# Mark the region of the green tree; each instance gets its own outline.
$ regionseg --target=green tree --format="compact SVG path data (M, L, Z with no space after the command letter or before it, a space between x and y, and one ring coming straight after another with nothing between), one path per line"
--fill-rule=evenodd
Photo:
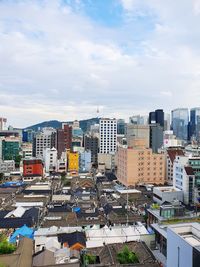
M20 164L22 157L21 155L16 155L15 160L15 165L17 168L21 165Z
M0 254L8 254L12 253L16 250L16 246L15 245L8 242L6 238L2 237L2 241L0 243Z
M61 181L64 182L66 178L66 172L62 172L61 175Z
M120 264L138 263L139 263L138 257L137 256L134 252L130 251L128 247L126 246L125 246L122 251L120 251L117 255L117 259Z
M84 259L86 264L95 264L96 262L96 256L91 254L86 254L84 257L86 258Z

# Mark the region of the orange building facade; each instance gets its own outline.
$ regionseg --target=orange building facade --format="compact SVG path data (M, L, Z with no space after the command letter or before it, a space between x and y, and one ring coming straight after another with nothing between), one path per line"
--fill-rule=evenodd
M165 158L164 154L154 154L151 149L140 146L132 147L122 146L122 145L118 147L117 156L117 177L120 182L126 186L134 186L140 184L165 184Z
M23 176L26 177L30 177L43 176L43 167L42 160L38 159L29 159L27 160L23 160Z

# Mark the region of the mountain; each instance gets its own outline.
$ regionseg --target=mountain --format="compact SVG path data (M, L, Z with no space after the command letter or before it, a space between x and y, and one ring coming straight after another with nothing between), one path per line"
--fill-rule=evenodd
M51 127L57 129L62 127L62 122L55 120L49 120L51 121L47 121L36 124L25 128L26 129L31 129L35 131L39 131L37 130L46 127ZM99 123L99 118L93 118L89 119L81 120L78 122L80 123L80 127L83 131L84 133L89 129L90 125L97 123ZM72 120L71 122L66 122L68 123L72 124Z

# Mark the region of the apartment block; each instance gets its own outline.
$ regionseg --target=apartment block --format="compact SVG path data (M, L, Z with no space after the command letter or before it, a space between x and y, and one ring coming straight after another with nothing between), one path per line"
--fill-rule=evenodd
M100 153L107 154L116 152L117 134L117 120L115 119L104 118L100 119Z
M182 149L178 149L179 148L175 149L168 149L166 152L166 175L167 183L170 185L174 184L173 183L173 171L174 161L177 155L178 156L184 156L184 151Z
M45 171L48 173L48 172L57 171L57 150L54 148L46 148L44 154Z
M138 184L152 183L153 184L165 184L165 158L164 154L154 154L151 149L146 148L141 146L135 147L121 146L118 147L117 156L117 177L119 181L123 184L127 186L134 186Z
M15 170L15 161L13 160L6 160L4 161L0 160L0 173L9 173Z
M43 158L44 154L44 150L47 148L50 148L55 147L55 138L56 130L52 128L43 128L42 131L37 133L34 138L33 143L33 156L39 158Z

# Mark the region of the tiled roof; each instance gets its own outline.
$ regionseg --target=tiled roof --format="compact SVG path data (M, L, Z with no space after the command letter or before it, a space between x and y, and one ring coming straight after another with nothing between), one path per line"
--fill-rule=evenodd
M185 170L187 175L194 175L194 172L191 166L185 166Z
M180 149L175 150L171 149L170 148L167 152L172 163L173 163L177 155L178 156L184 156L184 151Z

